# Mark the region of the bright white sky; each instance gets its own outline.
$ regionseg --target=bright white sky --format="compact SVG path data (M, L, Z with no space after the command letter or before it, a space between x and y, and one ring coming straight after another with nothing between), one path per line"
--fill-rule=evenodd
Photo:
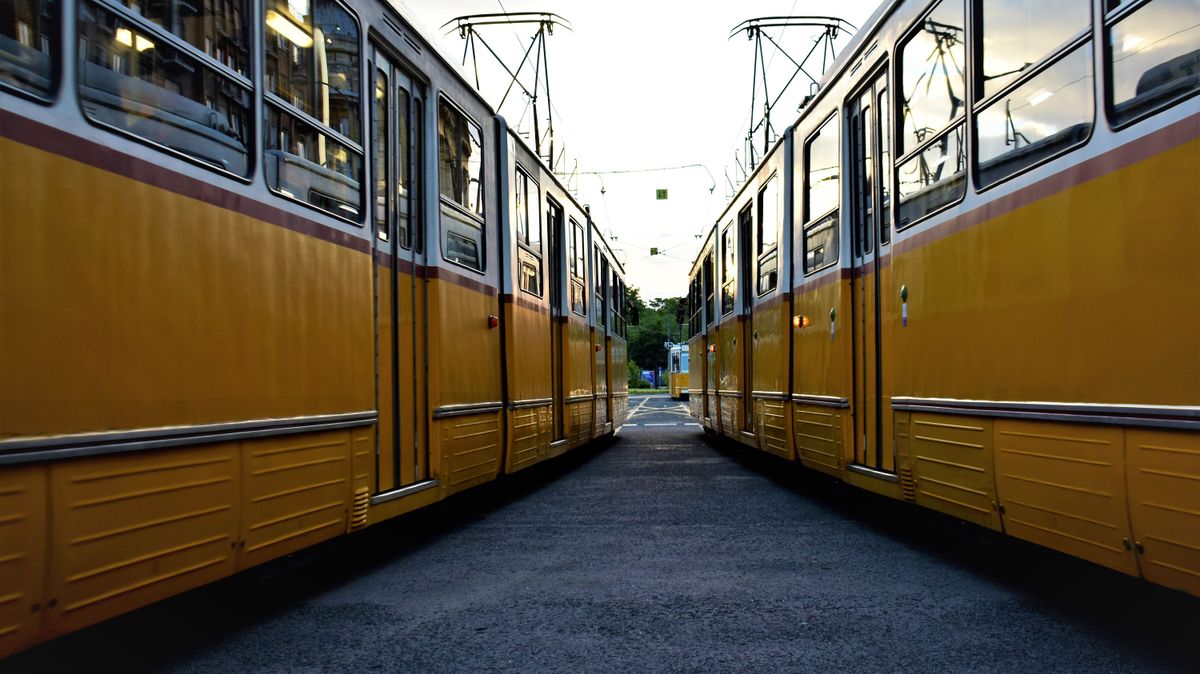
M591 205L593 218L623 260L630 285L640 288L643 299L686 295L687 272L702 242L697 237L717 218L732 192L729 183L740 184L733 153L744 156L743 141L749 126L754 43L743 36L727 39L734 26L749 18L790 15L834 15L860 27L880 0L840 0L836 4L806 0L742 0L731 2L589 0L401 0L454 63L461 63L465 44L457 32L439 27L456 16L494 12L547 11L562 15L574 30L557 30L548 40L551 93L555 116L556 148L565 144L566 161L555 169L581 172L569 181L581 203ZM513 69L519 63L534 26L481 28L481 34ZM477 46L484 97L495 107L509 82L502 70L484 68L492 60L481 45ZM800 76L780 102L771 121L779 134L796 119L796 105L808 89ZM791 28L771 33L796 60L809 51L816 33L809 29ZM773 97L791 75L790 63L767 42L763 51L771 65L770 85ZM525 113L525 126L532 128L525 97L512 94L501 111L514 127ZM704 164L713 176L698 168L634 174L583 175L588 171L630 171L689 165ZM655 200L655 189L668 189L668 200ZM525 70L522 78L532 85L531 71ZM650 256L650 247L658 247L662 255ZM759 114L764 103L759 85Z

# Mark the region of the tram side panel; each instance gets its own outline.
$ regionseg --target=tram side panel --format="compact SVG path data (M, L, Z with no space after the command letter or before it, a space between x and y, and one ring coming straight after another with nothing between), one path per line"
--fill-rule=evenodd
M759 449L788 460L795 459L789 435L791 427L788 417L788 324L790 317L790 295L787 291L787 257L790 247L784 238L791 220L785 216L784 206L791 181L791 130L763 161L757 180L752 180L753 234L751 260L753 272L744 285L752 298L750 309L752 323L749 333L749 345L752 351L749 392L752 409L752 429Z
M551 359L551 322L548 259L545 213L544 188L534 176L548 181L548 174L539 173L537 157L511 132L507 132L501 164L507 172L501 185L502 211L507 217L503 227L503 243L506 253L503 277L506 374L507 428L505 472L512 472L535 464L548 456L552 433L553 395Z

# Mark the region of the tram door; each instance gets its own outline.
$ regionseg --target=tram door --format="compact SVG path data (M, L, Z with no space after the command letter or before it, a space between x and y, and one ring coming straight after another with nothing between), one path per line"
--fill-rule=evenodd
M884 295L890 291L891 268L888 258L890 246L890 191L887 186L891 170L889 150L886 90L886 75L881 75L864 89L849 105L847 112L851 198L852 281L854 393L855 464L892 474L896 471L895 452L889 397L890 387L885 368L882 327Z
M393 65L381 51L374 51L372 114L372 219L375 228L374 245L375 261L377 405L379 416L376 452L376 493L385 493L430 479L426 419L426 382L427 306L422 198L422 179L424 124L424 91L403 70Z
M752 396L753 372L753 315L754 277L751 262L756 259L753 253L753 201L738 214L738 250L739 276L742 286L738 289L741 305L739 315L744 318L740 335L743 358L741 378L742 386L741 394L742 410L741 431L746 432L753 432L753 400Z
M566 315L564 311L565 284L566 280L564 238L565 234L564 211L562 207L551 199L547 197L547 223L549 242L549 277L551 310L550 315L551 345L551 368L553 405L552 409L553 421L553 441L565 440L564 405L563 334L566 327Z

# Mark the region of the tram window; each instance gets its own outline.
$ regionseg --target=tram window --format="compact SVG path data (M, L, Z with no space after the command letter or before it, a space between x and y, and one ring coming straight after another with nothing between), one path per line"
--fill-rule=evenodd
M404 248L422 250L421 229L412 222L420 207L417 203L416 178L412 170L412 154L419 156L419 152L414 152L415 143L421 143L420 135L411 135L412 127L422 130L420 106L412 106L410 93L399 85L395 90L396 98L396 134L397 158L396 195L398 204L397 213L397 227L400 245Z
M901 229L935 211L962 198L966 188L965 172L966 162L964 138L964 127L960 124L938 138L938 140L906 160L897 169L897 190L899 197L899 207L897 217L897 228Z
M896 185L899 201L897 228L901 228L963 197L966 189L965 173L966 163L964 136L965 91L964 8L961 1L943 0L918 24L918 29L900 44L900 66L898 74L900 135L897 139L898 154L908 155L898 162Z
M538 296L542 296L542 289L541 260L527 250L520 249L518 255L520 261L519 274L519 285L522 291Z
M148 141L234 175L249 176L250 168L248 156L253 98L249 84L214 62L195 58L182 48L175 37L145 29L135 15L126 15L127 10L111 8L84 1L80 5L80 48L79 93L84 113L91 120Z
M480 254L483 248L483 232L482 129L444 98L439 101L438 127L439 149L439 171L444 255L446 259L479 271L485 271L484 260ZM461 239L470 237L475 256L465 256L454 252L462 249L462 241L451 241L452 233Z
M359 105L359 55L358 27L350 13L334 0L266 0L265 5L265 73L267 89L287 104L355 143L360 142Z
M531 198L530 194L532 185L533 197L537 197L537 190L536 183L522 170L518 169L514 185L514 212L513 217L516 227L517 241L539 255L542 251L541 238L540 208Z
M602 256L598 247L596 249L596 270L594 294L595 300L593 309L596 326L605 327L605 319L607 312L607 307L605 303L606 294L604 285L608 275L608 267L607 260Z
M374 196L375 208L374 213L377 237L385 241L390 238L388 196L390 192L387 160L389 145L388 100L389 86L387 78L383 71L376 70L373 113L374 143L374 170L375 192Z
M586 317L584 278L586 262L583 231L582 227L571 218L570 222L572 234L571 239L571 277L569 302L573 312Z
M612 323L612 331L614 335L622 338L626 337L625 314L626 299L625 294L624 284L614 267L612 272L611 289L611 305L610 316Z
M757 292L760 296L776 288L778 281L778 260L777 249L778 231L781 225L779 218L780 210L778 202L777 176L773 175L758 195L758 256Z
M268 187L276 193L308 204L347 220L357 221L361 218L363 162L359 110L360 100L358 27L350 13L335 0L293 0L286 3L270 0L264 4L264 63L267 130L264 145L264 172Z
M804 272L808 274L833 264L838 260L838 245L837 228L840 193L840 160L836 116L831 116L806 142L803 155L805 183L804 228Z
M721 314L726 315L732 313L735 307L736 272L735 233L732 222L727 224L723 232L721 244L722 248L722 267Z
M357 219L359 214L360 188L359 178L363 169L361 155L349 147L338 143L314 127L284 112L268 107L267 114L267 132L268 144L264 161L264 170L268 185L275 191L285 196L305 202L347 219Z
M880 157L880 175L878 176L880 193L880 214L881 218L880 235L881 243L885 245L890 243L891 217L890 203L891 199L890 177L892 173L890 146L891 129L886 84L886 74L877 83L876 109L880 118L878 128L880 135L879 151Z
M520 263L519 284L522 290L540 297L542 293L542 268L540 231L540 206L530 197L531 185L535 199L537 194L537 186L525 172L518 169L514 180L513 217L515 224Z
M480 268L480 262L479 247L475 237L461 233L452 229L446 230L444 253L446 259L452 262L476 269ZM463 225L469 228L470 225Z
M715 323L715 295L713 277L714 272L713 255L711 252L705 258L703 270L703 286L705 298L705 320L710 324Z
M439 106L438 134L439 140L440 193L444 199L479 217L483 218L482 133L481 127L443 98Z
M249 3L241 1L197 2L190 0L157 0L153 1L117 0L136 13L163 28L237 73L249 77L250 59L250 35L247 17Z
M1109 86L1109 110L1112 123L1118 125L1134 120L1196 93L1200 88L1200 8L1194 0L1151 0L1109 26L1108 36L1111 82Z
M1086 0L1061 0L1054 2L1039 0L981 0L981 20L983 39L977 41L982 51L982 60L980 98L989 98L1076 36L1090 26L1090 3Z
M963 115L965 104L964 6L961 0L943 0L920 23L920 28L900 46L901 67L900 80L901 99L900 116L902 132L898 145L902 153L915 149Z
M1079 47L1050 66L994 100L984 109L976 114L978 163L977 171L980 187L990 185L1056 154L1085 142L1090 134L1094 117L1092 62L1090 42Z
M0 84L41 97L48 97L53 94L56 84L54 80L54 64L58 51L58 24L60 9L59 0L9 0L0 6Z

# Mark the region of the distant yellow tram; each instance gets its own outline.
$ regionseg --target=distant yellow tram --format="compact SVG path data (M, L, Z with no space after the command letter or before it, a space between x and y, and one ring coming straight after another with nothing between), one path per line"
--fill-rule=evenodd
M689 358L688 345L684 343L667 343L668 355L668 371L669 393L671 398L678 400L687 399L689 392L689 379L688 368Z
M391 3L374 0L290 2L124 3L107 0L6 0L0 15L0 534L0 656L340 535L395 517L616 432L627 411L624 271L587 211Z
M997 0L908 0L883 3L826 74L818 91L714 223L690 272L690 409L706 430L837 477L854 486L922 506L1200 596L1200 203L1196 198L1200 167L1200 5L1191 0L1071 1L1035 4Z

